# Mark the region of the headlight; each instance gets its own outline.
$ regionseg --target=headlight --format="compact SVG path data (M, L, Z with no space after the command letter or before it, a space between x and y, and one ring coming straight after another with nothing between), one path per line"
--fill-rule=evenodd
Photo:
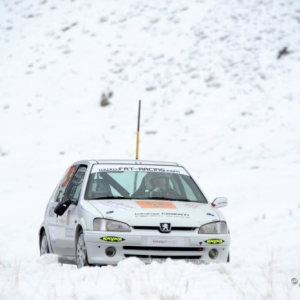
M209 223L202 226L200 228L198 232L200 234L227 234L228 232L227 226L226 222L212 222L214 223Z
M93 230L96 231L106 231L125 232L129 232L131 231L130 226L124 223L112 220L102 219L96 218L98 219L94 219L93 224Z

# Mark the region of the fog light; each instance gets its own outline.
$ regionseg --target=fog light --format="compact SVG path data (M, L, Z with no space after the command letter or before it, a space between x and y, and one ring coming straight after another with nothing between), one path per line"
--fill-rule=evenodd
M116 253L116 249L113 247L108 247L105 251L106 255L110 257L113 257Z
M218 256L218 251L215 249L211 249L209 252L209 257L212 259L216 259Z

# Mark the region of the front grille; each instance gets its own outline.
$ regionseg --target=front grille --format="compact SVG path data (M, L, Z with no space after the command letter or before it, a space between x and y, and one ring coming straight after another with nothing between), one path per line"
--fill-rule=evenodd
M144 246L123 246L124 254L125 258L132 257L136 257L142 259L143 261L147 260L164 259L170 258L176 260L180 259L181 260L199 260L202 256L204 248L200 247L166 247Z
M130 257L134 257L148 259L146 258L153 259L164 259L168 258L175 259L183 259L187 260L192 259L199 259L202 257L198 255L194 256L188 255L177 256L173 255L164 256L160 255L138 255L126 254L124 255L126 258Z
M156 230L160 231L160 227L156 226L133 226L134 229L139 230ZM197 228L195 227L173 227L172 226L171 231L193 231Z
M139 246L123 246L124 251L125 250L129 250L146 251L167 251L171 252L178 251L192 252L203 251L203 248L201 247L196 247L198 248L192 247L165 247Z

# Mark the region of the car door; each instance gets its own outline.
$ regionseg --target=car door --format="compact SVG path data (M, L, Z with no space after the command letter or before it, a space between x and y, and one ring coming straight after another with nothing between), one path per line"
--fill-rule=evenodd
M65 256L74 256L75 252L74 229L77 222L78 222L77 205L81 192L83 180L88 166L82 165L76 165L78 166L73 166L67 171L66 175L62 181L56 193L55 201L50 204L49 209L49 216L53 215L50 219L48 223L49 232L50 236L50 240L54 253ZM74 200L75 204L71 204L62 216L59 216L53 212L58 203L59 203L64 201L68 199Z
M57 254L59 253L59 242L61 238L58 236L60 224L59 223L58 215L54 214L54 210L58 203L62 201L64 193L70 180L73 176L77 168L77 166L71 166L66 172L63 178L57 188L49 204L46 215L47 225L50 241L51 246L54 253Z
M82 191L84 179L87 170L87 166L83 165L79 165L74 175L68 184L67 188L64 195L63 200L68 199L74 201L74 204L71 204L64 214L62 216L58 216L58 221L62 226L59 227L61 239L60 241L61 245L61 249L59 250L61 255L71 256L75 256L75 229L78 222L78 204L80 196Z

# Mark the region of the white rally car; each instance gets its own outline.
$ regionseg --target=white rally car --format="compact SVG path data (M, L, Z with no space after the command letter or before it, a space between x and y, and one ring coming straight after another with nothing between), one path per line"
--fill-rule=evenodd
M41 255L48 253L58 254L60 262L65 263L77 264L78 268L90 265L115 265L122 260L129 257L137 257L146 263L154 261L162 262L169 258L176 260L180 259L197 264L229 261L230 234L225 218L218 209L227 205L227 199L223 197L217 198L210 204L185 168L176 163L130 160L88 160L77 162L70 166L54 191L48 203L43 222L39 231L39 242Z

